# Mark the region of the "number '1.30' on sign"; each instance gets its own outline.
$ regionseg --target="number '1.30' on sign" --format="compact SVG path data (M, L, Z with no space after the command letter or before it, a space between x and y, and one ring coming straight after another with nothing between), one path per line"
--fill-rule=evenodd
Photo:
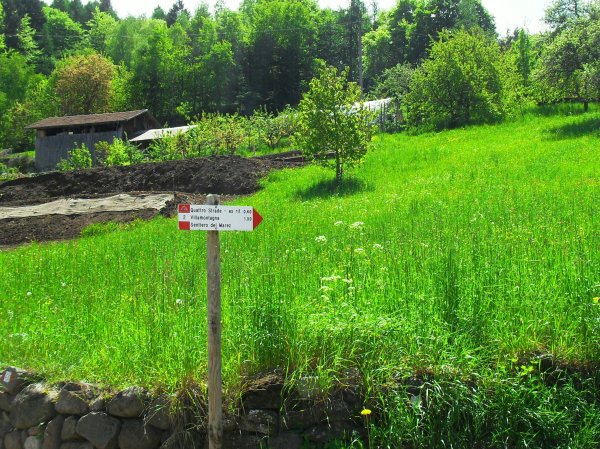
M178 208L179 230L230 231L253 231L263 220L259 213L251 206L221 206L180 204Z

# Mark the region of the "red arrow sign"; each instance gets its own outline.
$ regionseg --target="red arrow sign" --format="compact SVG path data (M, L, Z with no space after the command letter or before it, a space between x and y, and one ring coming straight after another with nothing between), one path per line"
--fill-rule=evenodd
M255 228L263 221L263 217L253 208L253 229L257 229Z

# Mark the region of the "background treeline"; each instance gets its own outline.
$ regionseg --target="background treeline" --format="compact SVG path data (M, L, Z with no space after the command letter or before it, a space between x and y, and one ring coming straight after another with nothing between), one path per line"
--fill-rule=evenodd
M296 106L316 71L318 58L340 69L348 66L351 80L362 83L366 98L394 97L400 103L408 126L435 128L459 126L468 123L497 121L516 112L527 101L547 102L575 100L587 103L600 97L600 0L556 0L546 12L547 32L531 36L524 30L514 30L499 39L493 19L479 0L400 0L392 10L378 12L376 3L351 0L340 10L320 9L316 0L243 0L238 11L228 10L220 0L213 11L201 4L196 11L188 11L179 0L167 11L157 7L151 17L118 18L109 0L95 0L83 5L81 0L54 0L48 4L38 0L0 0L0 148L30 149L34 136L23 127L46 116L147 108L162 122L175 126L208 112L250 114L260 107L276 113L287 105Z

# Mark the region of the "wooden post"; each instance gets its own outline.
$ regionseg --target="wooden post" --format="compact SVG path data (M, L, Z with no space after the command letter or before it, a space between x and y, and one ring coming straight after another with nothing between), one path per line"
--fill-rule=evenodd
M208 427L209 449L221 449L223 432L222 419L222 389L221 366L221 303L220 280L220 250L219 231L207 231L207 271L208 309L208 396L209 408ZM219 195L208 195L206 203L210 206L219 206Z

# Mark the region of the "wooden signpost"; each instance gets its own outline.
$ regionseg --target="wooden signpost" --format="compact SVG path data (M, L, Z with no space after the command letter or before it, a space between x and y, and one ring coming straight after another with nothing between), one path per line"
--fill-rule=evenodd
M207 230L207 281L208 303L208 384L209 413L208 426L209 449L221 449L223 432L222 417L221 341L221 303L220 268L220 248L219 231L252 231L262 222L262 218L252 207L238 206L219 206L219 195L208 195L206 205L200 205L180 204L178 209L179 213L179 230Z

